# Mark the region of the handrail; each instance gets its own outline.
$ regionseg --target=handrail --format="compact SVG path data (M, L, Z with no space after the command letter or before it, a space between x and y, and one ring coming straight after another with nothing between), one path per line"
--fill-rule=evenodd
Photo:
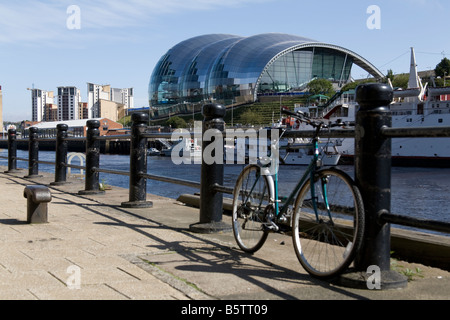
M9 160L8 165L9 171L15 168L15 161L27 161L34 164L59 165L64 170L67 168L86 170L86 174L91 174L106 173L127 176L133 175L130 171L115 170L100 168L96 166L89 167L88 163L84 166L56 162L42 161L38 159L24 158L17 157L13 150L9 148L8 157L0 156L0 158ZM380 127L380 134L385 138L416 137L450 137L450 127L404 128L393 128L386 126ZM450 233L450 228L448 223L437 221L424 221L417 219L392 214L385 211L379 218L379 219L397 224L446 233ZM147 173L141 170L134 175L139 179L148 179L187 186L201 189L202 182L191 181L177 178L160 176ZM321 137L326 138L357 138L358 129L331 129L322 131ZM59 138L41 138L36 135L32 135L33 131L30 131L30 139L17 139L15 134L10 134L8 139L9 143L13 145L20 141L29 141L34 143L43 142L55 142ZM283 138L312 138L315 132L314 130L286 130L283 134ZM138 133L139 139L172 139L174 133L153 133L145 132L146 126ZM137 137L135 133L112 136L103 136L95 135L91 137L91 143L102 141L127 139L130 140ZM216 193L233 194L233 188L224 186L219 183L215 182L210 185L209 189ZM72 137L62 136L59 141L83 141L90 142L89 137ZM176 137L184 136L194 138L200 136L201 139L202 134L197 132L190 132L186 130L181 133ZM232 133L234 138L241 138L248 137L248 132L241 130L234 130ZM99 188L95 185L96 180L94 178L94 183L86 187L86 190ZM37 175L38 172L30 172L29 176ZM259 130L255 129L254 132L258 138ZM93 126L91 130L98 129ZM57 182L64 183L64 181L54 181ZM130 148L136 148L135 145Z
M417 137L450 137L450 127L433 127L413 128L409 127L401 128L395 128L383 127L380 131L383 136L391 138Z

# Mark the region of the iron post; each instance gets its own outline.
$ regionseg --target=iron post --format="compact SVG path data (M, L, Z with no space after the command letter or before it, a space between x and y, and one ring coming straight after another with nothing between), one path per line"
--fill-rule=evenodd
M56 148L55 161L55 181L50 184L57 186L67 184L67 163L68 141L65 139L67 138L68 126L67 124L58 124L57 127Z
M9 129L8 132L8 170L4 172L7 173L15 173L19 171L17 168L17 139L16 130L14 129Z
M200 197L200 221L190 226L191 231L199 233L212 233L230 231L232 227L222 222L223 206L223 194L214 188L218 185L223 185L224 173L223 156L221 156L220 163L216 162L212 163L205 161L205 151L211 150L214 153L220 152L223 155L223 134L225 130L225 124L224 117L226 113L226 109L223 105L213 104L208 104L203 106L202 111L204 118L202 130L203 131L202 148L201 182ZM209 130L215 130L214 141L207 141L204 134ZM212 158L218 159L215 154L210 154ZM220 144L217 139L221 139Z
M29 130L29 166L28 175L24 177L27 178L33 178L42 177L42 175L39 175L39 155L38 128L32 127L30 127Z
M146 178L142 175L147 173L147 138L143 137L148 125L149 117L147 113L135 113L131 117L132 121L130 151L130 171L129 194L129 201L121 204L122 207L129 208L149 208L153 206L152 202L146 200L146 185L147 187Z
M85 190L78 191L78 194L83 195L102 194L105 192L101 190L100 191L99 174L95 169L98 169L100 164L100 141L97 139L100 135L100 129L99 131L100 123L98 120L88 120L87 123L86 146L86 167L85 186Z
M358 286L368 287L370 281L374 281L378 289L397 288L405 287L407 283L406 278L394 271L390 271L390 224L379 220L379 215L384 212L390 212L391 208L391 139L384 137L380 130L385 127L391 127L392 123L390 105L393 99L393 91L391 87L385 84L378 83L362 84L356 89L356 100L360 107L356 117L355 140L355 180L360 189L365 209L365 233L362 247L355 260L355 271L344 275L341 278Z

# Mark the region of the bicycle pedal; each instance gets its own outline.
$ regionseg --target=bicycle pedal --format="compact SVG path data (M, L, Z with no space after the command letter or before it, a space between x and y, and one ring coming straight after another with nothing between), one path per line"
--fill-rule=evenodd
M279 231L279 227L275 224L274 223L270 223L268 224L264 224L263 227L264 231L274 232L278 232Z

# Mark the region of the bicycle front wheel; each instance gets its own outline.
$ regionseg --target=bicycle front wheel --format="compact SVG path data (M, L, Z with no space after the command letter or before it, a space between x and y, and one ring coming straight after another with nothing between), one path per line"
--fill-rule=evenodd
M264 228L266 210L270 204L270 193L268 180L267 176L261 174L261 170L259 166L255 165L249 165L243 170L238 178L234 189L233 198L233 204L232 223L234 236L238 245L243 251L251 253L255 252L260 249L266 240L269 232Z
M292 226L294 248L301 265L312 275L319 278L330 278L338 275L343 272L349 267L361 245L364 228L364 211L362 198L358 188L350 177L342 171L335 169L324 169L315 173L313 181L307 180L302 187L295 202Z

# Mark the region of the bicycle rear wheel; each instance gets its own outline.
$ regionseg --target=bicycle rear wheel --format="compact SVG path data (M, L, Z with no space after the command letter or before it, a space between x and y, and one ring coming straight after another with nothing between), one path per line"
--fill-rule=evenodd
M313 188L311 188L311 179L307 180L302 187L295 202L292 226L294 248L301 265L312 275L319 278L330 278L343 272L349 267L361 245L364 231L364 211L362 198L358 189L352 179L342 171L335 169L324 169L317 172L314 177Z
M249 165L243 170L238 178L234 189L233 198L233 204L232 223L234 236L238 245L243 251L251 253L255 252L260 249L266 240L269 232L264 228L265 220L265 211L268 207L270 203L270 191L267 176L261 174L261 170L259 166L255 165Z

